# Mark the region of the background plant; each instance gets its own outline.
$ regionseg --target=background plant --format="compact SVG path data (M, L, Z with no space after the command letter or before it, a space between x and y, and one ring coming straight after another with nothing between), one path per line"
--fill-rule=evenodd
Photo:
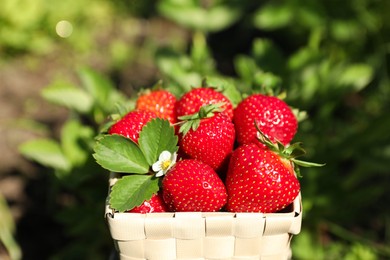
M53 216L66 227L65 234L72 242L66 244L55 257L68 259L81 257L95 259L104 258L104 249L109 251L106 246L108 234L104 222L98 220L102 217L107 189L107 173L97 166L92 156L95 137L109 115L117 111L116 105L120 103L122 108L128 103L123 95L116 90L110 81L90 69L84 68L79 70L79 75L81 82L81 87L67 82L55 82L43 89L42 94L45 99L58 105L66 107L70 112L69 117L62 127L59 139L45 138L38 139L27 142L20 146L20 150L23 155L43 165L52 169L53 174L49 184L52 190L53 200L66 195L66 201L60 203Z
M42 95L46 100L67 108L69 113L61 128L61 133L51 132L50 138L34 140L21 146L21 152L27 157L40 162L50 178L51 207L47 208L47 214L61 225L60 239L66 244L58 255L55 249L47 254L66 259L84 253L85 258L97 259L106 258L112 247L103 219L103 206L106 193L107 174L91 160L91 142L109 114L116 113L115 103L126 103L126 108L130 108L134 90L151 86L160 79L164 79L164 85L178 95L192 86L200 85L205 77L209 84L220 85L235 104L239 101L234 86L244 95L271 87L287 91L286 101L293 106L307 112L308 118L300 123L297 139L303 141L310 161L325 162L327 167L303 169L302 187L304 214L302 233L293 239L294 259L385 259L390 257L388 192L390 148L389 89L389 45L390 25L388 15L390 4L385 0L321 1L296 0L274 1L177 1L173 0L151 1L102 1L97 2L68 0L64 5L70 4L69 17L78 21L79 26L73 35L64 42L57 39L52 30L64 7L58 6L58 14L44 1L35 2L34 8L28 0L20 1L6 1L4 9L0 10L0 50L10 60L21 55L45 55L62 46L72 47L65 52L78 57L64 64L72 68L83 63L95 69L79 69L76 83L72 80L55 81L43 90ZM170 34L169 41L158 40L151 30L147 30L139 44L129 38L131 25L139 25L154 19L167 22L172 30L179 28L188 36ZM137 81L137 73L131 74L134 62L142 65L142 71L150 70L147 81ZM101 46L96 40L104 30L109 35ZM29 15L19 16L22 1ZM122 84L129 73L134 78L131 84ZM99 64L79 57L95 57ZM90 12L82 12L86 4L90 5ZM42 28L41 32L51 32L38 34L35 28Z

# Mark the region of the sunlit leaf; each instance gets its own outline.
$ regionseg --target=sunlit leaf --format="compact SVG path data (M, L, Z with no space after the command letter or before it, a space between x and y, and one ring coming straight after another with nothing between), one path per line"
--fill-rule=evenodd
M362 89L367 86L367 85L371 80L373 76L373 71L372 67L366 64L353 64L348 67L343 71L341 76L339 79L340 84L347 85L352 85L356 91L360 91Z
M75 110L81 113L85 113L90 111L93 102L92 97L88 95L85 91L70 84L62 82L55 82L42 90L42 96L47 100L55 104L67 107L67 108Z
M22 254L21 249L14 235L15 231L15 223L10 209L5 198L0 191L0 241L5 247L9 254L10 258L16 260L21 259Z
M113 172L134 173L144 174L148 172L149 168L149 165L146 160L145 157L139 147L131 140L120 135L105 135L100 137L95 145L94 150L95 153L93 155L97 162L104 168Z
M89 68L85 67L86 68L83 68L78 71L79 75L80 78L83 84L82 85L95 100L97 103L103 105L103 104L110 105L112 104L107 104L108 98L110 94L110 92L114 90L114 88L112 82L110 81L102 75L93 70Z
M287 6L277 5L271 2L269 4L265 5L258 10L255 15L254 19L254 23L256 27L263 29L268 29L268 30L281 28L289 24L292 20L294 14L291 9Z
M79 121L75 120L70 120L65 123L62 129L61 134L61 145L64 153L68 160L75 166L82 165L87 159L90 155L91 151L88 145L87 141L93 140L94 133L93 129L85 125L82 125Z
M49 139L36 139L24 143L19 147L19 151L26 157L39 163L45 166L50 167L55 169L66 170L70 170L70 163L66 158L60 146L56 141Z
M206 7L201 6L200 2L194 1L167 0L165 1L160 1L158 7L159 12L168 18L173 20L183 26L202 31L207 32L222 30L223 29L237 21L241 14L240 9L231 7L227 5L217 5Z

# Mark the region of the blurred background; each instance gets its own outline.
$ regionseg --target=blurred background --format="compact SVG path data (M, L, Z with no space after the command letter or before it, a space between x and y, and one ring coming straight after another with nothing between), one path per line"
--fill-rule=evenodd
M131 107L136 93L140 88L149 88L162 79L165 86L178 95L192 86L199 86L205 76L211 84L223 85L227 96L237 88L245 95L266 87L281 88L287 92L286 103L307 113L308 117L300 123L296 140L302 141L307 151L306 160L325 163L326 167L302 169L303 221L302 232L292 240L293 259L390 259L390 106L389 62L390 58L390 0L317 0L252 1L246 0L70 0L58 1L38 0L1 0L0 16L0 259L109 259L113 246L103 217L108 175L96 165L91 157L94 138L107 116L115 111L118 102Z

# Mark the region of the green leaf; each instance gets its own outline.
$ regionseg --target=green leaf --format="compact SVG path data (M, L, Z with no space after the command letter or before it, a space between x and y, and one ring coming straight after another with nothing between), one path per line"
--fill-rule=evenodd
M61 134L61 143L64 154L73 166L77 166L81 165L85 163L91 152L89 147L87 146L89 141L93 141L94 133L93 129L87 126L83 125L77 120L70 120L65 123L62 129Z
M106 169L114 172L133 173L146 174L149 169L149 165L146 160L145 157L139 147L132 140L127 138L120 135L104 135L98 139L95 145L94 149L95 153L93 155L99 165Z
M177 144L178 138L175 134L175 130L173 126L171 126L168 120L156 118L147 123L142 129L138 140L139 146L145 157L147 162L151 165L157 161L162 151L168 151L172 153L178 150Z
M271 95L278 95L282 86L282 79L279 77L271 73L256 73L255 76L254 81L256 85L260 86L263 93Z
M274 42L268 39L256 38L253 42L252 50L251 55L255 61L258 68L265 72L271 72L277 75L282 75L284 71L285 62L285 58L277 46Z
M374 71L373 70L371 66L364 64L353 64L345 69L345 71L344 71L339 79L340 84L353 86L356 91L360 91L361 90L368 85L368 84L372 79Z
M209 73L214 70L214 62L211 56L211 50L208 48L205 34L198 31L193 34L192 46L190 55L193 67L194 70L202 74L205 73Z
M106 102L109 95L109 92L114 89L114 88L111 82L95 71L89 68L83 68L78 71L78 73L80 78L83 84L83 86L95 99L98 103L104 104L105 100Z
M215 87L216 89L222 93L232 102L233 106L236 106L242 99L241 93L240 92L237 88L233 79L231 78L221 77L217 77L213 76L215 77L209 77L206 79L207 85Z
M270 3L265 5L255 13L254 23L256 27L261 29L272 30L276 29L281 28L290 24L293 18L293 14L292 10L288 6L278 5L274 3Z
M63 153L60 146L56 141L49 139L38 139L30 141L24 143L19 147L19 151L20 151L22 155L43 165L49 167L56 169L68 171L70 168L70 164L69 162Z
M9 207L6 200L0 192L0 242L5 246L6 252L7 250L11 259L21 259L21 249L17 241L14 236L15 230L15 223Z
M234 63L235 69L241 79L248 83L251 83L256 72L258 72L258 69L254 59L244 55L237 55L235 58Z
M44 98L49 101L55 104L67 107L67 108L72 109L81 113L85 113L90 111L92 107L93 102L91 97L85 91L67 83L58 81L54 83L43 89L41 93Z
M165 1L160 1L158 7L159 12L166 17L186 27L193 29L200 30L205 32L210 31L219 31L229 26L239 19L242 13L240 9L228 6L229 5L221 5L215 4L206 8L202 7L199 1L187 1L167 0Z
M129 175L123 177L116 182L112 189L109 202L111 207L119 212L123 212L131 209L142 204L146 200L150 199L152 195L158 192L159 188L159 179L153 176L149 175Z

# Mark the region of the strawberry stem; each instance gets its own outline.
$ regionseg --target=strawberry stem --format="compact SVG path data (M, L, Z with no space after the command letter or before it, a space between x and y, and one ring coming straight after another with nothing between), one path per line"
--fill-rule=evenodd
M301 177L299 166L306 167L321 167L326 164L322 164L298 160L296 158L306 154L306 152L303 148L301 142L297 142L287 146L283 145L278 139L276 142L272 142L269 137L264 134L260 129L256 121L255 126L258 132L258 138L259 142L263 143L269 149L274 152L278 154L283 158L288 160L293 163L295 173L299 177Z
M199 111L193 114L178 117L178 119L182 121L177 123L180 125L179 132L183 134L184 135L186 135L191 128L194 131L198 128L201 122L201 119L209 118L213 117L216 112L223 112L224 110L223 106L225 105L225 102L219 102L219 103L203 105L199 110Z

